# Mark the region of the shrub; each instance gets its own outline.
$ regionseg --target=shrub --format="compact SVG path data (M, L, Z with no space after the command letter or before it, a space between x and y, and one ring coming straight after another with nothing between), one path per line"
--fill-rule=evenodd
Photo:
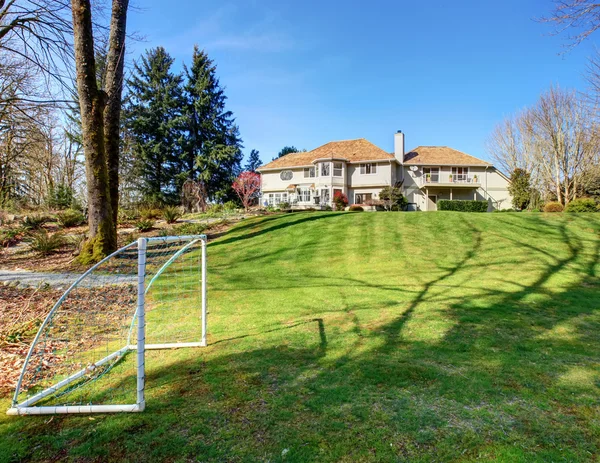
M471 212L487 212L488 206L488 202L484 200L440 200L437 205L439 211L448 211Z
M60 225L66 228L76 227L84 223L85 219L84 215L80 212L72 209L68 209L67 211L61 212L57 214L58 221Z
M565 207L564 212L598 212L598 207L596 203L593 199L589 198L579 198L581 199L576 199L572 201Z
M287 210L291 208L291 206L289 202L283 202L278 206L283 210Z
M407 199L403 196L402 191L400 187L392 186L386 186L379 192L379 197L382 202L382 206L388 211L393 210L402 210L406 207L408 203Z
M357 212L361 212L364 211L364 208L360 206L356 205L353 205L349 207L349 211Z
M23 230L20 228L5 228L0 230L0 247L8 247L17 244L23 237Z
M237 204L233 201L228 201L223 204L223 207L226 212L232 212L237 210L238 208L238 204Z
M148 207L140 209L139 214L142 220L145 221L155 220L161 216L161 210L157 208L153 208Z
M29 237L30 241L30 248L34 251L42 255L47 255L57 250L65 244L64 236L60 233L49 234L45 229L41 229L30 233Z
M343 193L339 191L335 193L333 198L333 202L336 208L336 210L340 211L344 210L347 205L348 205L348 201L347 196Z
M149 231L153 228L154 224L154 221L149 219L143 219L143 218L137 221L136 221L134 225L137 230L141 232L145 232Z
M186 223L179 226L174 229L177 235L194 235L203 234L208 227L206 224L200 223Z
M119 209L118 214L118 218L119 222L125 222L125 223L129 222L134 221L140 218L140 215L138 210L134 209Z
M180 218L182 214L181 215L181 211L179 207L172 206L168 206L164 208L163 207L162 214L163 218L165 219L168 224L172 224L176 222L178 218Z
M326 205L324 209L326 211L331 211L333 210L331 206L330 205Z
M51 217L41 214L32 214L25 217L23 221L23 227L30 230L34 229L38 229L42 227L42 225L50 221Z
M564 208L562 204L558 202L549 202L544 205L543 211L546 212L562 212Z

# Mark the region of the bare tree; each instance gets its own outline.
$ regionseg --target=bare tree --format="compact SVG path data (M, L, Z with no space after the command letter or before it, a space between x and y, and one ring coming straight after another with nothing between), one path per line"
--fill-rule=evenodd
M561 203L566 204L576 197L578 185L585 171L596 159L600 143L597 126L590 106L575 92L554 87L543 94L534 106L507 120L496 127L488 142L488 150L497 163L511 173L516 168L523 169L532 175L532 183L538 188L552 192Z
M571 48L581 43L600 28L600 3L593 0L554 0L555 7L549 16L541 18L541 21L551 23L555 25L555 33L560 34L567 32Z

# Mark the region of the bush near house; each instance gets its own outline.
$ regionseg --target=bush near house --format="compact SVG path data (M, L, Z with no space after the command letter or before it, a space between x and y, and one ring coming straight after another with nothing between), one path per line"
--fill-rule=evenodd
M484 200L439 200L437 206L438 206L438 210L445 211L472 212L487 212L488 208L488 202Z
M561 203L557 202L549 202L544 205L543 211L546 212L563 212L564 207Z
M598 207L596 203L593 199L589 198L579 198L581 199L576 199L572 201L565 207L564 212L598 212Z
M348 200L347 196L343 193L338 191L334 194L333 201L337 211L343 211L348 204Z
M364 208L360 206L356 205L352 205L351 207L350 205L349 211L360 212L364 211Z

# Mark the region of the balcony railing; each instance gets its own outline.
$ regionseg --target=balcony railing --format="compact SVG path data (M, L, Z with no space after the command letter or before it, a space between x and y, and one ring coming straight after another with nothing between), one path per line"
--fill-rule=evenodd
M480 181L479 177L465 174L448 174L443 173L439 174L427 174L421 177L420 182L421 186L430 185L441 185L439 184L448 185L456 184L459 185L479 185Z

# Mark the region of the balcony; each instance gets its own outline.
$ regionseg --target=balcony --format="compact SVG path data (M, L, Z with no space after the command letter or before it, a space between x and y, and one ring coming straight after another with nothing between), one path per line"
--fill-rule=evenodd
M477 188L481 187L480 178L476 175L456 174L442 173L437 174L425 174L418 179L418 183L421 188L432 187L442 187L473 188Z

